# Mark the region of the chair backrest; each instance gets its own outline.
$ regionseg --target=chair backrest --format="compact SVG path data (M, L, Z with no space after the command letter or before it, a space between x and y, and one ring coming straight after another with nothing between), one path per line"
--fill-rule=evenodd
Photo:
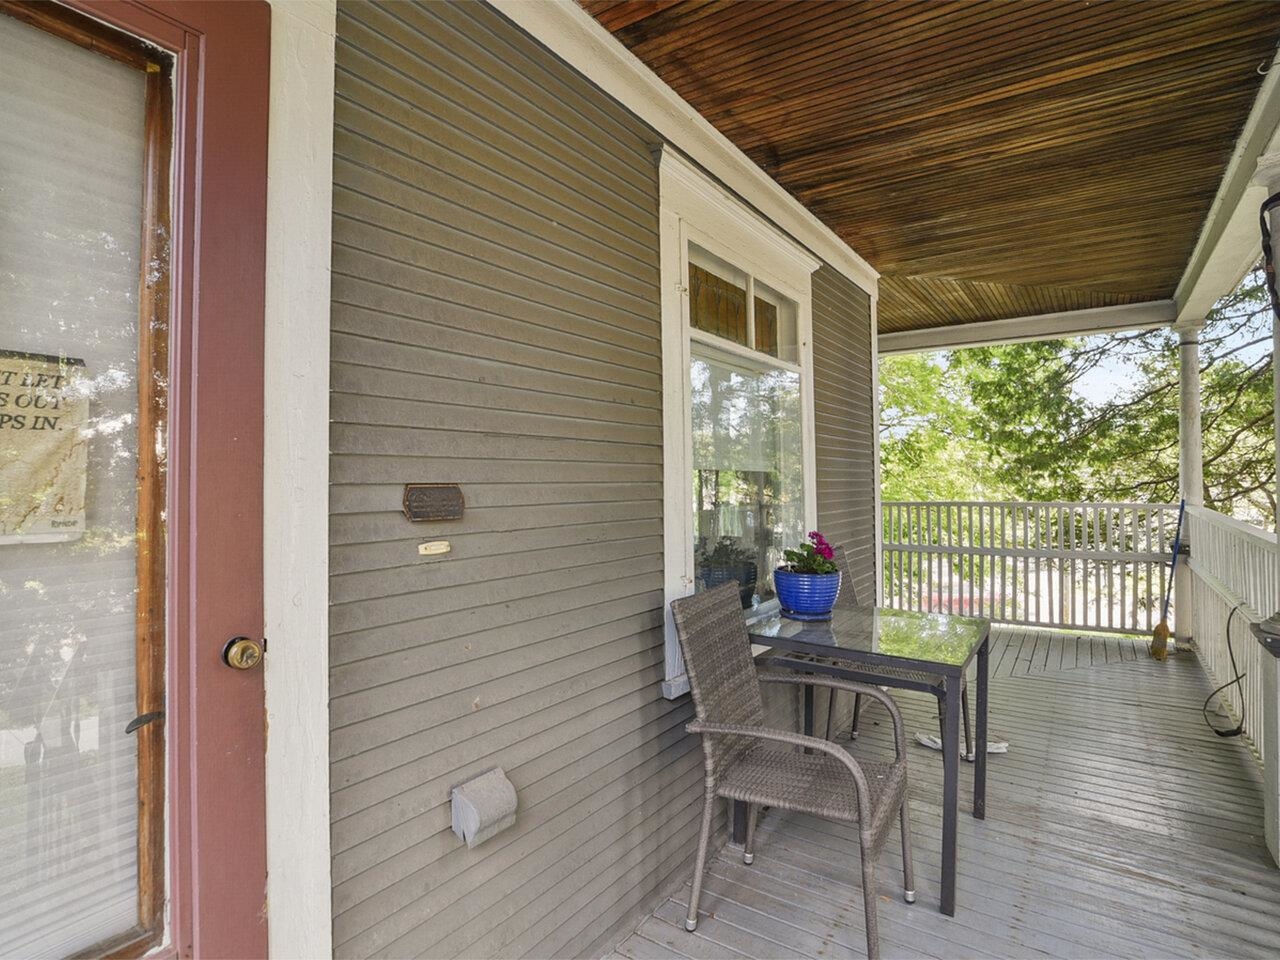
M859 600L847 553L843 545L833 547L834 554L833 558L838 567L841 574L841 587L837 599L837 605L844 606L858 606Z
M752 656L737 581L731 581L714 588L672 602L672 609L698 720L710 723L757 726L762 725L764 714L760 686Z

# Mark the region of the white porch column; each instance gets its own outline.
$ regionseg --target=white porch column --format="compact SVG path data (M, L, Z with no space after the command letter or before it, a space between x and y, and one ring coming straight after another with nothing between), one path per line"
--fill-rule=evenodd
M1264 791L1265 837L1273 859L1280 864L1280 745L1277 741L1280 736L1280 660L1264 658L1262 693L1263 730L1266 752L1264 759ZM1277 502L1280 502L1280 320L1273 314L1273 376L1275 400L1275 423L1277 478ZM1259 159L1257 181L1265 187L1268 197L1280 192L1280 154L1268 154ZM1269 214L1274 259L1280 246L1280 209L1275 209ZM1264 617L1280 611L1263 611L1257 612ZM1277 523L1277 536L1280 537L1280 523Z
M1199 367L1199 335L1205 322L1201 320L1182 321L1174 326L1179 335L1179 389L1180 409L1179 432L1179 481L1180 495L1190 505L1203 506L1203 447L1201 423L1201 389Z
M1199 336L1204 320L1178 322L1174 328L1179 337L1179 493L1189 506L1203 506L1203 448L1201 418L1201 388L1199 368ZM1185 643L1193 637L1192 578L1185 564L1180 560L1175 576L1174 632L1179 643ZM1184 537L1188 524L1184 518L1183 529Z

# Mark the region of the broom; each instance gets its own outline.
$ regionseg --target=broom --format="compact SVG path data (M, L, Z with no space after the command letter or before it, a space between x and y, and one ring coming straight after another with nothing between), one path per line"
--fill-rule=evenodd
M1173 555L1170 572L1163 601L1162 615L1160 620L1153 630L1152 641L1149 647L1149 652L1153 659L1160 661L1166 661L1170 632L1167 620L1171 594L1181 545L1180 540L1185 507L1185 498L1180 503L1173 550Z

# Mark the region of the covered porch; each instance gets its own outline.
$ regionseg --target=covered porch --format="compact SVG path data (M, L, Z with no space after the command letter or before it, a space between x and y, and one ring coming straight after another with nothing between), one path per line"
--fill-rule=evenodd
M976 615L1003 622L992 658L991 732L1011 749L990 759L986 821L964 816L970 785L962 774L957 916L939 914L942 768L938 755L913 744L910 759L919 902L909 907L897 894L899 855L890 843L879 863L882 950L888 956L1274 956L1280 949L1275 851L1280 755L1275 754L1276 668L1249 630L1280 605L1280 555L1274 536L1204 509L1198 337L1208 311L1259 261L1258 204L1280 188L1280 84L1273 8L1210 3L873 5L863 19L824 4L761 6L598 2L582 3L600 23L692 106L687 124L741 150L878 270L872 320L877 355L1171 326L1180 340L1179 485L1188 505L1192 556L1180 572L1174 609L1181 648L1164 664L1149 660L1144 643L1159 615L1178 504L877 504L877 599L886 606ZM773 810L763 818L752 866L727 845L710 868L697 931L685 931L691 850L671 856L678 882L658 909L616 945L615 955L633 957L865 956L857 830ZM1201 720L1200 705L1236 668L1250 679L1225 693L1228 715L1210 716L1224 729L1242 720L1245 738L1220 738ZM935 702L925 695L895 691L912 732L936 733ZM889 749L883 726L867 725L850 752L870 758ZM728 164L708 168L744 197L757 194Z
M957 913L953 919L938 913L942 762L934 752L913 744L910 759L917 903L908 906L896 892L900 852L890 843L879 861L881 946L885 956L1116 957L1271 957L1280 952L1280 918L1275 914L1280 878L1263 845L1260 769L1244 742L1215 737L1195 710L1212 688L1193 653L1176 654L1164 665L1148 659L1139 639L1024 627L1001 627L992 653L992 734L1011 741L1008 754L990 756L986 821L966 816L972 785L962 772ZM856 827L770 810L760 821L754 864L743 865L740 848L726 846L710 865L701 903L705 915L694 934L683 929L690 880L683 874L663 902L613 949L612 957L649 958L789 957L832 958L865 956ZM868 712L852 753L879 758L893 752L883 714ZM895 691L910 731L934 731L935 703L925 695Z
M330 686L334 951L340 955L828 956L863 952L856 847L850 832L803 817L766 814L753 867L727 845L717 854L696 934L681 924L701 800L700 745L684 731L692 710L662 621L670 601L695 589L698 565L689 499L693 463L672 455L694 431L693 350L716 335L721 351L811 380L799 422L813 459L804 465L804 493L818 528L852 548L862 597L884 590L885 506L877 502L877 353L1181 323L1192 360L1196 323L1256 260L1257 160L1277 147L1277 70L1259 76L1280 35L1275 9L1227 4L910 4L496 3L492 5L349 5L340 9L336 111ZM1279 887L1264 846L1261 772L1241 742L1215 738L1197 714L1211 683L1190 655L1155 666L1136 640L1043 632L1005 631L995 662L992 731L1012 746L992 759L987 821L961 816L957 915L940 914L942 767L937 753L910 747L920 900L910 908L892 894L893 851L881 866L886 955L1082 956L1272 954L1280 932L1267 910ZM453 559L421 568L408 559L397 486L406 480L468 484L469 517L447 529ZM462 848L447 821L447 788L496 765L508 772L521 803L514 828L474 851ZM761 360L756 281L811 315L812 367ZM746 322L713 329L693 322L692 267L737 285ZM903 693L912 732L935 731L933 702ZM854 754L886 748L872 713ZM395 370L395 387L368 384L369 367Z

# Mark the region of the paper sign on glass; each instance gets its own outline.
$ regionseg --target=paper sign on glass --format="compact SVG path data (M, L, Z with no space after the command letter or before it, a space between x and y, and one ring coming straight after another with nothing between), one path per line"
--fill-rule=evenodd
M84 360L0 349L0 544L77 541L83 534L85 523L88 397L83 388Z

